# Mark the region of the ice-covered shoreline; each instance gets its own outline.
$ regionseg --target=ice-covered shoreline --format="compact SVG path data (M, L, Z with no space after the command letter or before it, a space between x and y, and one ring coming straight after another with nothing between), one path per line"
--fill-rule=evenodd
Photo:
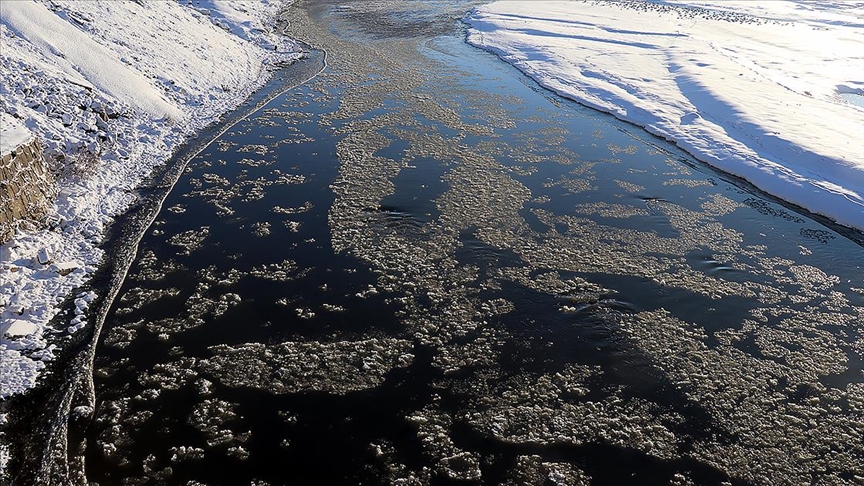
M296 60L301 54L298 45L275 31L278 13L291 2L280 0L247 1L185 0L177 2L113 2L33 1L4 3L0 19L0 41L3 45L0 111L7 114L1 119L18 133L21 125L41 141L58 175L59 194L48 213L48 229L20 233L0 249L0 400L34 387L41 370L57 349L48 345L50 332L61 337L86 325L84 314L93 294L73 295L77 314L60 330L48 325L58 311L58 305L93 274L104 255L99 247L105 227L136 200L132 191L157 167L166 161L181 143L242 102L269 79L268 64ZM39 253L51 261L40 264Z
M669 0L664 2L594 0L590 1L495 2L476 9L467 19L470 43L489 50L555 92L635 124L672 141L704 162L747 180L768 193L855 229L864 230L864 109L845 100L843 96L864 95L864 4L839 0L818 3L787 0L766 3L737 0Z

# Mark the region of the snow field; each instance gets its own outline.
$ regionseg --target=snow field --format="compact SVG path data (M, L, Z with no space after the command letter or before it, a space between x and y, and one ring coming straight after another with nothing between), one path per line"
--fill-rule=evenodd
M767 2L704 0L673 0L661 2L596 1L501 1L480 7L466 20L471 27L468 37L470 43L490 50L555 92L646 128L650 132L673 141L694 156L722 170L744 178L766 192L851 227L864 231L864 107L848 102L848 95L864 95L864 6L859 2L782 0Z

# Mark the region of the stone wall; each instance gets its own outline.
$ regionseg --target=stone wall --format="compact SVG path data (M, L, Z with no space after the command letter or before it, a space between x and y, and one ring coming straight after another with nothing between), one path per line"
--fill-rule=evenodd
M44 216L49 205L55 194L54 178L48 170L38 139L34 138L32 142L18 147L9 154L3 155L0 161L0 244L9 240L20 225L38 223Z

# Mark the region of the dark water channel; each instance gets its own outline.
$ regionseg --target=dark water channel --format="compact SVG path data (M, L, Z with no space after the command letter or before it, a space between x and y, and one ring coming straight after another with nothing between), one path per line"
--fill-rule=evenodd
M471 2L359 2L298 2L291 10L292 34L328 52L328 69L314 80L284 94L233 128L192 161L140 245L139 255L109 316L96 359L97 407L87 446L87 478L100 484L718 484L853 484L861 480L864 443L864 292L862 235L842 233L725 177L642 130L556 97L489 54L465 45L458 22Z

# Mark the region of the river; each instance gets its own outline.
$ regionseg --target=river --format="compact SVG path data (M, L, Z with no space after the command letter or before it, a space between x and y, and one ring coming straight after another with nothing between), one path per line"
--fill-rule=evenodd
M836 227L765 196L741 181L719 173L641 129L553 95L492 55L464 44L462 18L472 1L298 1L289 11L290 34L327 53L327 68L311 81L288 91L230 129L190 162L142 240L134 263L106 320L95 358L96 416L86 431L86 478L104 484L719 484L855 483L864 477L860 462L864 443L864 288L862 236Z

